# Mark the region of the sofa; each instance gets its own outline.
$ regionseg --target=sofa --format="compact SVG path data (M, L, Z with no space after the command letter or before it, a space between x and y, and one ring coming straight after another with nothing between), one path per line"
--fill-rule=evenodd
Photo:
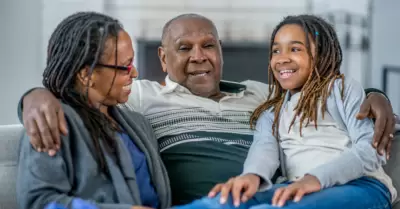
M23 129L22 125L8 125L0 126L0 209L17 209L16 200L16 186L17 162L19 150L19 145L20 137L22 133Z
M20 137L22 133L23 129L22 125L19 124L15 125L10 125L0 126L0 209L17 209L16 200L16 182L17 162ZM392 177L394 185L399 192L400 188L400 134L397 134L392 145L392 154L391 158L388 162L384 167L387 173ZM394 206L393 209L400 209L400 203L398 203L400 199L399 197Z

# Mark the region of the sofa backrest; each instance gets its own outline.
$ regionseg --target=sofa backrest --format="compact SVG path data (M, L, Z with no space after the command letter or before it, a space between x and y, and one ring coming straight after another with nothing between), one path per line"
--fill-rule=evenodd
M16 198L16 185L17 167L19 148L19 143L21 135L23 130L23 126L19 124L15 125L8 125L0 126L0 209L17 209Z

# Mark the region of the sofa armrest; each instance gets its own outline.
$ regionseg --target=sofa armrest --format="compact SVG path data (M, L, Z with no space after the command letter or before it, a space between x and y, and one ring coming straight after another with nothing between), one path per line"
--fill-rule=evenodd
M393 182L393 184L397 191L400 191L400 132L397 132L394 139L393 139L390 158L387 162L387 163L384 167L385 172L390 176ZM398 206L400 203L400 199L399 194L397 198L394 203L395 204L396 202Z

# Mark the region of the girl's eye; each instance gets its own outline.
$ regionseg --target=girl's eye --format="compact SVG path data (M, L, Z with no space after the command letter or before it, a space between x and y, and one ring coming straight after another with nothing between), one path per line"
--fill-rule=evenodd
M294 47L292 49L293 52L296 52L301 51L300 48Z

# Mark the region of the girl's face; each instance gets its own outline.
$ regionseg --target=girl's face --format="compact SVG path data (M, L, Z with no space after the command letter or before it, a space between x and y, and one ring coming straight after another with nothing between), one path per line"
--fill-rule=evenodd
M276 34L276 35L272 44L272 57L270 61L271 67L275 78L279 82L283 89L288 90L292 94L299 92L307 80L312 71L311 62L311 58L307 52L306 41L306 36L302 27L296 24L288 24L281 27ZM315 54L315 45L310 37L310 44L312 56Z

